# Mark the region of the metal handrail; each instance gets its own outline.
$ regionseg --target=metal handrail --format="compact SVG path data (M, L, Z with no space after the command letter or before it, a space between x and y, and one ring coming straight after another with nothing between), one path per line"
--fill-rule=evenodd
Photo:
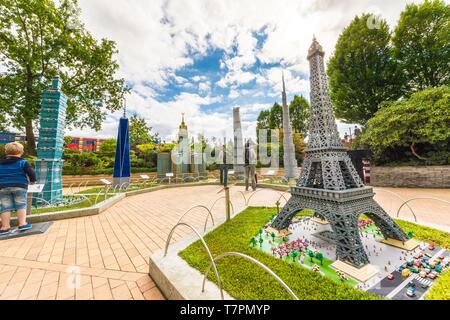
M206 250L208 254L209 258L211 262L210 266L208 270L213 266L214 270L218 283L221 296L221 299L224 300L224 297L223 290L217 267L213 258L210 250L203 238L200 234L194 227L189 224L182 222L178 222L172 229L169 234L165 245L164 256L165 257L167 256L168 246L169 248L170 241L175 230L178 226L183 225L188 227L196 233L196 234ZM202 292L204 292L204 287L203 285Z
M377 191L382 191L390 194L396 197L402 201L403 203L409 201L407 200L406 200L398 194L392 191L383 189L377 189L376 191L375 189L375 194L379 192ZM414 217L415 222L417 222L417 218L414 211L409 204L406 204L406 205L410 210L412 214ZM397 216L398 218L398 215Z
M216 256L213 261L216 262L220 259L227 256L236 256L244 258L254 263L262 268L283 286L294 299L295 300L299 300L297 296L295 294L285 282L276 274L269 268L265 265L257 260L247 255L241 253L235 252L226 252ZM202 292L204 292L204 289L207 277L212 265L211 262L210 264L206 270L204 276L202 286Z
M184 216L188 213L194 209L198 208L202 208L208 211L208 213L207 217L205 221L204 227L204 231L206 231L206 228L209 216L211 216L213 227L215 224L214 219L212 214L210 210L206 206L202 205L197 205L193 207L192 207L185 212L179 219L177 223L180 223Z
M450 204L450 201L445 200L437 198L429 197L415 197L417 198L413 198L406 201L400 206L397 212L397 215L395 216L399 217L400 212L403 206L412 201L417 200L433 200L441 202L448 204ZM415 220L417 223L417 219L414 213Z

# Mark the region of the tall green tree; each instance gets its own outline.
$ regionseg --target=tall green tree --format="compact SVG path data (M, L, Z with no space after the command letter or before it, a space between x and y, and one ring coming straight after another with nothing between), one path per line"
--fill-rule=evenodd
M0 63L2 71L0 75L0 113L10 125L26 132L30 153L35 154L35 137L34 130L40 109L40 98L43 90L49 87L52 77L59 76L63 81L62 91L68 96L67 124L78 128L89 127L99 130L102 122L109 111L114 111L120 108L120 100L124 90L124 80L116 77L118 65L113 56L117 53L115 42L106 39L96 40L85 28L80 19L80 11L76 0L61 0L56 3L51 0L0 0Z
M282 117L282 106L277 103L275 103L272 107L270 111L269 120L269 128L272 129L278 129L282 128L282 122L283 124Z
M259 135L259 130L264 129L266 130L270 128L269 123L270 114L270 110L265 110L261 111L257 118L257 125L256 132L258 145L260 143L259 139L260 133ZM266 138L267 139L269 138L269 134ZM269 140L268 140L266 141L271 141Z
M394 148L398 148L407 147L415 158L426 161L427 159L425 155L418 151L418 146L423 148L432 144L433 149L444 157L444 164L450 162L450 86L443 86L435 88L431 88L414 93L410 98L394 102L387 102L383 103L380 109L368 123L367 127L358 138L358 144L368 145L374 153L375 158L380 158L382 154L388 152Z
M395 29L392 41L394 45L394 55L400 61L405 77L405 87L410 92L421 90L427 87L435 87L450 83L450 5L440 0L427 0L420 4L409 4L401 14L399 22Z
M308 120L310 113L310 106L308 101L302 96L298 96L296 95L289 105L290 115L292 128L294 132L301 133L302 137L306 137L308 132L308 128L307 126Z
M392 56L392 49L390 45L390 32L386 21L381 19L377 27L371 28L368 19L373 19L371 15L365 14L361 16L356 16L340 35L333 55L328 62L328 72L331 95L335 109L336 116L346 122L364 125L375 114L381 102L389 100L395 100L402 96L401 85L401 74L397 63Z
M151 143L155 141L156 135L151 134L152 127L148 125L144 118L141 118L136 115L132 115L130 118L130 128L129 126L130 144L133 149L138 145Z

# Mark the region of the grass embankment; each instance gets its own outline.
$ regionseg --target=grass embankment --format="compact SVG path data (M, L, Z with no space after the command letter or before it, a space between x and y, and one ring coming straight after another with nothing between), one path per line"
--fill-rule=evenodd
M377 299L378 297L343 284L335 282L319 274L298 265L289 264L251 247L248 242L270 218L276 212L275 208L249 208L230 221L220 226L205 236L205 240L214 256L224 252L234 251L246 254L258 260L267 266L283 279L301 300L347 299L358 300ZM224 289L232 296L237 299L252 300L269 300L292 299L282 286L262 269L249 261L236 257L227 257L218 261L217 265ZM203 273L209 264L208 255L199 241L197 241L181 252L180 256L192 266ZM214 272L210 272L209 279L217 284Z
M428 300L450 300L450 269L447 269L436 281L436 283L431 287L430 291L426 294L425 299Z
M418 225L418 224L398 219L394 219L405 232L413 231L413 237L418 240L428 242L433 242L439 246L450 250L450 234L444 231L438 230L430 227Z

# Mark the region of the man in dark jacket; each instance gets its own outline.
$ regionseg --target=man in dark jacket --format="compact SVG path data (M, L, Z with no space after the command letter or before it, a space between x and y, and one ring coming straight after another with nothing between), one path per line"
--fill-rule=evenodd
M10 216L12 211L16 211L19 224L19 231L29 230L33 226L26 222L27 192L28 184L36 182L36 176L34 171L30 164L25 160L21 158L24 152L24 147L19 143L13 142L5 145L6 158L0 160L0 212L2 225L0 231L0 235L9 233L11 229L10 224Z

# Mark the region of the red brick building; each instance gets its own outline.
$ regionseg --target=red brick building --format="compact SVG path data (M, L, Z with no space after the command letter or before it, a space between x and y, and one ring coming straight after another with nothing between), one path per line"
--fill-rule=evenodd
M99 147L104 140L105 142L105 139L93 138L73 137L71 143L69 143L66 147L70 149L77 150L81 152L94 152L98 151Z

